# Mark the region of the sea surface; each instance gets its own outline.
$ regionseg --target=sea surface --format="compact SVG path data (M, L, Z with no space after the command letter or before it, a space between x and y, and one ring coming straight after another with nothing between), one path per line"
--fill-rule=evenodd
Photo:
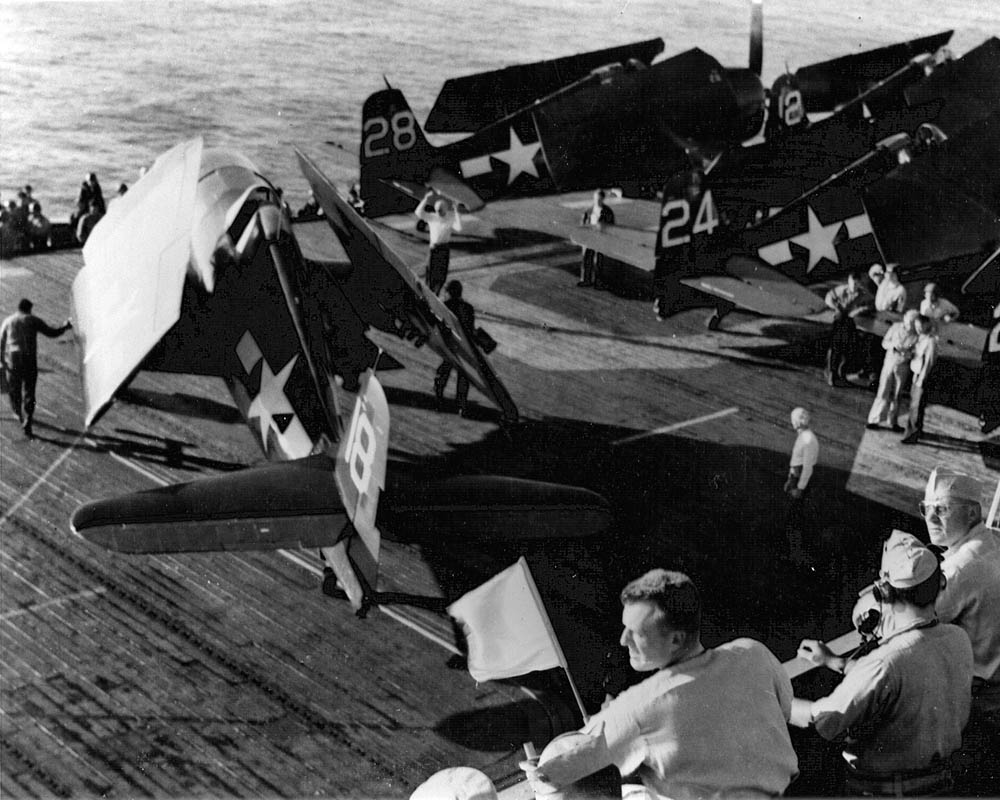
M359 148L361 106L366 96L389 83L404 91L419 120L424 120L443 81L449 77L660 36L669 55L697 45L728 66L746 66L748 55L749 3L744 0L471 0L289 2L105 0L87 2L0 0L0 195L5 203L27 182L53 221L67 219L85 173L96 172L108 197L122 181L131 184L155 157L181 140L203 134L208 146L232 147L248 155L275 184L283 187L293 208L303 203L309 189L297 169L292 144L322 158L330 140ZM962 53L1000 31L999 0L765 0L764 80L767 85L783 70L954 27L953 51ZM332 177L349 181L352 173L346 167Z

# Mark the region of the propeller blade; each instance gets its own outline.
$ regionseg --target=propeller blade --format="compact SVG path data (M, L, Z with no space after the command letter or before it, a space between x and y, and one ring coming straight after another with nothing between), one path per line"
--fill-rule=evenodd
M760 77L763 61L763 0L751 0L751 26L749 60L749 69Z

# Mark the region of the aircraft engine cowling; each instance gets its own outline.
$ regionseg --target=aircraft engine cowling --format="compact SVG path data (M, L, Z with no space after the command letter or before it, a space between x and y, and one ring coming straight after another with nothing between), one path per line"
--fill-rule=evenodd
M765 90L759 76L749 69L735 68L727 68L725 72L732 89L738 111L737 119L733 121L736 128L733 139L744 141L755 137L760 131L764 121L766 99Z

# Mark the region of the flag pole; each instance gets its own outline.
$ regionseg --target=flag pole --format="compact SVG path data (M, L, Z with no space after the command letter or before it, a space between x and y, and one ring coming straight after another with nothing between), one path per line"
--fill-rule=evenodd
M527 584L532 594L534 600L541 613L541 617L548 633L555 647L559 661L565 673L574 696L582 715L582 719L585 724L589 721L589 715L585 708L580 694L570 672L566 658L548 616L546 608L535 583L525 557L521 555L518 562L522 567L525 575Z

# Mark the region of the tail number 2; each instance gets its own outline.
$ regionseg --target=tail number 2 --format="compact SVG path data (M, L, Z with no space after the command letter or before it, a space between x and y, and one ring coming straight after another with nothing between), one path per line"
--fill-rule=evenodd
M405 151L413 147L416 142L416 122L412 111L406 109L395 113L388 119L382 116L369 118L363 125L363 154L365 158L373 158L389 154L391 150L388 145L391 140L392 149L399 151Z
M685 232L691 216L691 205L688 199L684 197L672 199L665 203L661 212L663 223L661 234L661 246L665 249L689 243L692 234L706 233L710 235L718 225L719 221L710 190L706 190L702 195L690 234Z

